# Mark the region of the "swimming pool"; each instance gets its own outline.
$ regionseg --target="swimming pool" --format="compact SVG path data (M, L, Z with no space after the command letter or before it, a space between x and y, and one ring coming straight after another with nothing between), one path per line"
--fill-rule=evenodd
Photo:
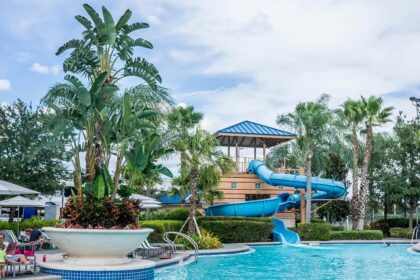
M155 272L155 279L160 280L176 279L180 280L201 279L205 280L216 279L307 279L392 279L396 280L405 279L420 279L420 254L412 254L406 250L410 247L406 245L392 245L388 247L381 244L369 245L335 245L330 244L314 247L257 246L252 248L256 251L251 253L235 255L200 257L198 263L191 263L187 265L160 269Z

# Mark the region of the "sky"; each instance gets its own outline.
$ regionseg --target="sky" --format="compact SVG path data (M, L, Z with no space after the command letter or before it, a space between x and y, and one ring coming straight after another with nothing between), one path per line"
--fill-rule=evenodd
M273 126L278 114L291 112L298 102L314 100L325 92L331 96L331 107L337 107L348 98L357 98L362 95L378 95L383 97L386 105L395 106L395 112L402 111L413 117L416 110L407 98L420 95L420 1L332 1L328 0L312 1L259 1L229 0L195 1L191 0L83 1L67 1L61 0L23 1L1 0L0 21L0 103L10 103L18 99L37 104L53 84L63 81L62 63L67 54L55 56L56 49L69 39L80 37L83 28L73 17L78 14L86 15L81 5L86 2L98 9L105 4L116 19L128 8L133 11L133 20L148 22L152 27L137 34L155 44L153 50L139 50L136 55L144 57L157 66L163 78L163 86L169 88L177 103L192 105L205 114L203 127L213 132L244 120L250 120ZM120 86L131 86L139 82L130 80Z

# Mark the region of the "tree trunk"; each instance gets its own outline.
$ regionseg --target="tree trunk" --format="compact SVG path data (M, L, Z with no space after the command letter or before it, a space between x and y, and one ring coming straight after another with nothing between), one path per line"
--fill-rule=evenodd
M410 205L409 208L409 228L412 233L413 229L413 225L414 215L414 211L416 207L415 205Z
M306 201L306 210L305 215L306 219L306 223L310 223L311 219L311 208L312 188L312 169L311 171L312 163L312 157L313 153L312 150L309 150L307 155L306 162L306 174L307 178L306 187L306 195L305 193Z
M146 185L146 195L147 197L151 197L151 189L149 185ZM146 220L150 220L150 208L147 208L146 211Z
M358 207L357 206L359 198L359 194L358 173L359 149L359 144L358 140L356 127L353 127L352 132L353 165L352 180L352 194L351 209L352 217L353 221L357 220L360 215L358 211ZM352 228L356 230L356 223L353 223Z
M385 203L384 208L384 219L386 222L388 215L388 207Z
M190 178L189 178L191 190L189 214L188 229L188 234L192 235L193 234L197 234L197 231L195 221L194 223L196 208L196 204L198 196L197 191L198 176L198 172L197 167L193 167L191 171Z
M372 146L372 127L368 125L367 128L366 142L366 146L364 156L362 171L362 175L359 194L359 202L357 205L357 209L360 215L357 220L357 230L363 230L364 220L366 214L367 194L367 178L370 161Z

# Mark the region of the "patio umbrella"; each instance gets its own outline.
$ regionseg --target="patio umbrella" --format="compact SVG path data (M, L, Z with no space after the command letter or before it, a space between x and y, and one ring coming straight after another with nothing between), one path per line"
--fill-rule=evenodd
M13 207L33 207L40 208L45 207L45 203L36 199L37 200L33 200L20 196L16 196L9 199L4 200L0 201L0 207L10 208Z
M39 194L39 192L34 191L30 189L24 187L8 182L0 180L0 195L15 195L34 194Z
M29 207L42 208L46 205L38 200L31 200L21 196L16 196L9 199L4 200L0 201L0 207L7 208L13 208L17 207L18 209L18 214L21 207ZM18 221L18 232L19 230L19 219ZM11 215L11 214L12 213L8 214Z
M161 202L158 201L153 198L138 194L132 194L130 197L130 198L137 199L141 200L141 203L148 202L152 202L160 204Z

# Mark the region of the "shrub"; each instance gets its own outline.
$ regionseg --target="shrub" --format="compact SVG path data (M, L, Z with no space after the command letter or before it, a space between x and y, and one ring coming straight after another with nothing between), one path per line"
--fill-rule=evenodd
M201 237L198 235L189 236L198 244L199 249L215 249L223 247L223 246L218 237L215 236L209 232L203 229L200 229ZM193 247L191 243L187 240L181 237L177 237L179 238L176 238L176 243L184 244L185 245L187 249L193 249Z
M272 223L241 219L226 219L214 220L212 218L208 220L204 219L199 219L199 225L205 230L210 232L218 237L219 237L220 241L224 243L258 242L271 241L271 232L274 226Z
M327 223L312 223L308 224L298 224L297 229L297 233L300 235L301 239L306 241L309 240L317 240L322 241L329 240L332 227L332 225Z
M21 222L20 221L19 226L17 222L8 223L10 222L0 222L0 231L7 230L13 230L17 236L19 234L18 230L22 231L27 228L31 228L32 229L36 228L49 227L53 227L57 225L60 221L57 220L45 221L38 219L29 219Z
M390 228L390 237L401 238L406 238L411 239L412 237L412 232L409 228L393 227L394 228Z
M379 220L371 224L371 228L374 229L381 230L384 234L386 237L390 236L390 229L395 227L404 228L408 228L409 226L409 219L405 218L392 218L394 219L390 219L384 220L385 219ZM414 222L414 227L415 225L415 220Z
M155 243L163 242L163 233L169 231L179 231L181 228L183 223L181 221L169 220L151 220L147 221L143 221L139 224L144 228L152 228L154 231L149 235L148 240L151 242L157 242Z
M272 218L256 217L238 217L220 216L204 216L202 217L198 217L197 220L198 222L203 221L217 221L226 220L252 221L261 222L272 223Z
M139 216L140 208L138 200L123 198L120 203L116 203L112 202L110 197L106 197L100 201L96 200L93 196L88 196L84 199L83 203L75 197L69 198L63 210L63 218L68 219L61 227L72 227L77 228L81 227L86 228L123 228L135 224Z
M165 220L167 212L163 211L151 211L150 214L150 220ZM139 216L139 220L146 220L146 212L144 211L142 211Z
M331 232L331 240L379 240L383 238L384 236L381 230L365 230L361 231L351 230L346 230L344 231L339 231Z
M165 218L167 220L173 220L184 221L188 218L189 214L189 208L175 208L166 213ZM197 210L196 211L196 217L199 217L203 215Z
M344 229L344 227L342 226L332 226L332 229L330 230L335 231L343 231Z

